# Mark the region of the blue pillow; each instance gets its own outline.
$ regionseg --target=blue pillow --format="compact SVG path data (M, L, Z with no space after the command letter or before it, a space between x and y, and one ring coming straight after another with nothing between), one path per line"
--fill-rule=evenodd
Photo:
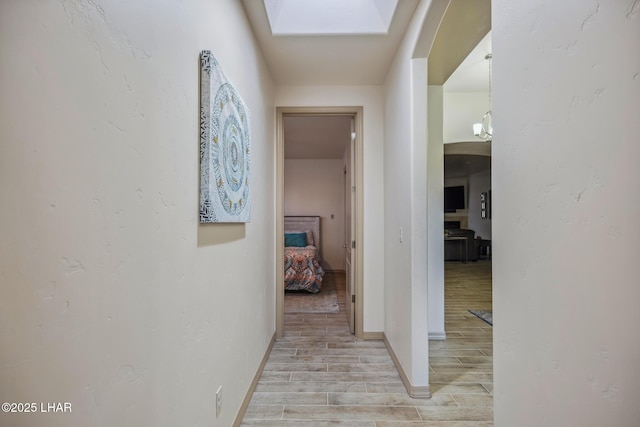
M285 233L285 247L307 247L307 238L306 233Z

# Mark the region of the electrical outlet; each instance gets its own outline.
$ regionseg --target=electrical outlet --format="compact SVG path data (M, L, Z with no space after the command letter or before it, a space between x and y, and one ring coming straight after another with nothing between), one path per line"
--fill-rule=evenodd
M222 386L220 386L216 392L216 417L219 416L220 413L222 408Z

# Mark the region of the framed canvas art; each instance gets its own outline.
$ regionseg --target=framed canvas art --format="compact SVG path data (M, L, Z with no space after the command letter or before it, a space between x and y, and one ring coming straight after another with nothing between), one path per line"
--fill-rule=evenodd
M201 69L200 149L200 223L245 223L250 221L251 199L250 185L251 143L249 111L242 99L223 72L217 60L209 50L203 50L200 57Z

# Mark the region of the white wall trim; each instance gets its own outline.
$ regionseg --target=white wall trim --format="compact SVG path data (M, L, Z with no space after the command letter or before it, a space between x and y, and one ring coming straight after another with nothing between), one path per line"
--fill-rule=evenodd
M429 332L429 340L446 340L446 333L444 332Z

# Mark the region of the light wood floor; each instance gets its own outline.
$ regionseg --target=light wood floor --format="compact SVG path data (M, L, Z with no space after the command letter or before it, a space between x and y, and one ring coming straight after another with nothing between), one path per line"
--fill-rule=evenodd
M445 325L447 341L430 341L430 380L433 395L431 399L413 399L409 397L382 341L357 341L349 332L343 304L344 278L338 275L327 275L325 280L336 280L339 294L341 312L337 314L311 314L301 313L285 315L285 336L275 344L243 420L242 426L328 426L377 427L403 426L460 427L465 426L484 427L493 425L492 328L466 310L473 309L491 309L491 261L479 261L475 263L445 263Z

